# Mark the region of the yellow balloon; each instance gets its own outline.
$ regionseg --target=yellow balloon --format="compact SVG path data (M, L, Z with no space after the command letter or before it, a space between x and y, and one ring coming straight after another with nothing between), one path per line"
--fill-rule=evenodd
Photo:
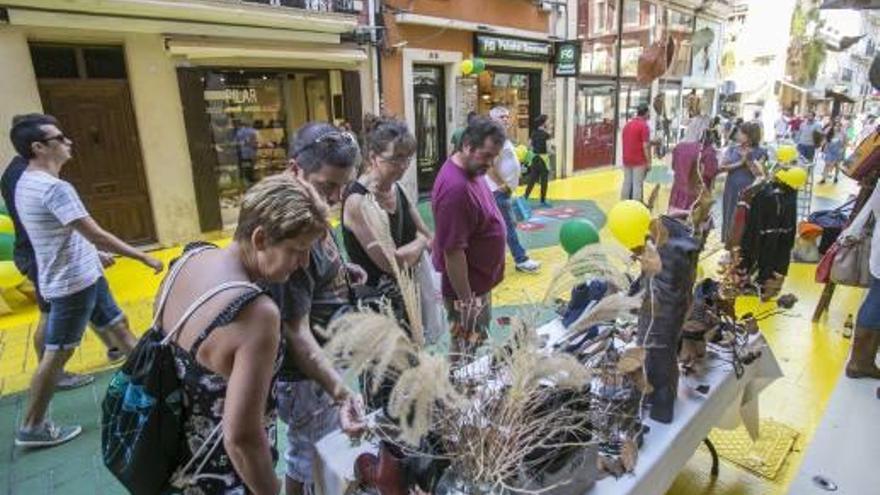
M519 162L523 162L528 154L529 150L527 146L521 144L517 146L516 145L515 151L516 157Z
M14 234L15 232L13 223L10 217L6 215L0 215L0 233Z
M25 277L17 269L12 261L0 261L0 289L8 289L13 288L19 285L23 282Z
M470 59L466 59L461 62L460 66L462 74L466 76L473 73L474 67L474 62Z
M646 236L648 235L651 218L650 212L646 206L639 201L633 200L626 200L618 203L612 208L608 214L608 225L614 237L625 247L629 249L633 249L644 245Z
M783 145L778 148L776 152L777 161L784 164L792 163L796 161L798 156L798 153L795 147L791 145Z
M781 169L776 173L776 177L779 181L784 183L794 189L798 189L804 186L808 179L808 175L805 169L798 167L794 167L789 169Z

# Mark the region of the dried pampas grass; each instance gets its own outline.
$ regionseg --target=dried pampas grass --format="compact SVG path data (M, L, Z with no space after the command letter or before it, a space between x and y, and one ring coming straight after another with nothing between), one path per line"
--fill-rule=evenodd
M393 271L393 275L398 284L409 323L409 329L414 343L420 347L425 344L423 323L421 313L420 289L411 268L403 267L397 262L396 254L396 246L392 237L388 214L378 203L372 194L367 194L361 203L361 211L366 226L376 239L375 244L386 258Z
M627 252L619 248L597 243L583 247L574 254L570 256L567 262L555 272L543 298L544 304L551 304L556 297L567 297L571 288L590 279L596 278L605 279L612 287L625 287L629 285L626 275L631 264L631 258Z
M363 311L346 314L332 321L326 332L330 336L330 340L324 347L325 354L338 366L345 368L349 379L359 376L368 371L373 374L374 393L382 382L382 378L408 366L409 358L416 350L403 329L397 323L390 307L386 307L384 312Z
M449 380L450 371L448 361L443 357L421 351L416 358L418 365L403 371L398 378L389 398L388 411L391 415L400 419L400 440L412 446L418 446L421 439L431 431L435 412L440 404L446 413L462 409L465 399L453 386Z

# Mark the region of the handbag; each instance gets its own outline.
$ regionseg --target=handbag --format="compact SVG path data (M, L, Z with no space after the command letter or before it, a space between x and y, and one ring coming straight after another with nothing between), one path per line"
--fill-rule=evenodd
M871 276L869 265L871 250L871 238L863 237L853 242L839 243L837 252L831 265L830 280L839 285L867 288L871 283Z

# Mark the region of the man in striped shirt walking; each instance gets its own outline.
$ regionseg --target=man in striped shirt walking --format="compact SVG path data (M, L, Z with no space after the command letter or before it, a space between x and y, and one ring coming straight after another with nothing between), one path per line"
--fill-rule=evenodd
M71 157L72 143L49 117L36 114L17 120L10 133L10 138L18 154L29 161L16 189L15 205L22 224L32 240L38 269L38 287L50 305L44 340L44 353L31 381L29 400L23 423L16 434L15 445L27 447L44 447L57 445L73 439L83 430L80 426L56 427L46 419L46 413L59 375L79 344L89 320L100 331L109 332L122 350L127 352L134 346L135 340L128 330L125 317L112 298L96 247L143 262L158 274L163 268L162 262L137 250L101 228L91 217L71 184L59 178L61 168Z

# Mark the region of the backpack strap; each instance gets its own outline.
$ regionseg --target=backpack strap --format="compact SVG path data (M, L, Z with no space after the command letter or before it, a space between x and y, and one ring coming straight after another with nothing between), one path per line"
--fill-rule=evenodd
M165 337L162 341L162 345L167 345L183 327L192 315L209 300L218 294L224 291L237 288L247 288L257 291L261 291L260 287L250 282L236 281L229 281L221 284L205 292L189 306L175 325L170 331L166 333Z
M215 330L232 322L247 305L266 292L260 288L255 286L256 290L252 290L241 294L228 304L216 317L198 336L193 343L189 351L194 360L201 345L210 335Z
M156 329L159 324L171 289L186 262L195 255L210 249L214 249L215 246L208 244L201 244L189 249L185 249L184 253L175 261L165 279L158 297L158 304L155 309L154 318L151 327Z

